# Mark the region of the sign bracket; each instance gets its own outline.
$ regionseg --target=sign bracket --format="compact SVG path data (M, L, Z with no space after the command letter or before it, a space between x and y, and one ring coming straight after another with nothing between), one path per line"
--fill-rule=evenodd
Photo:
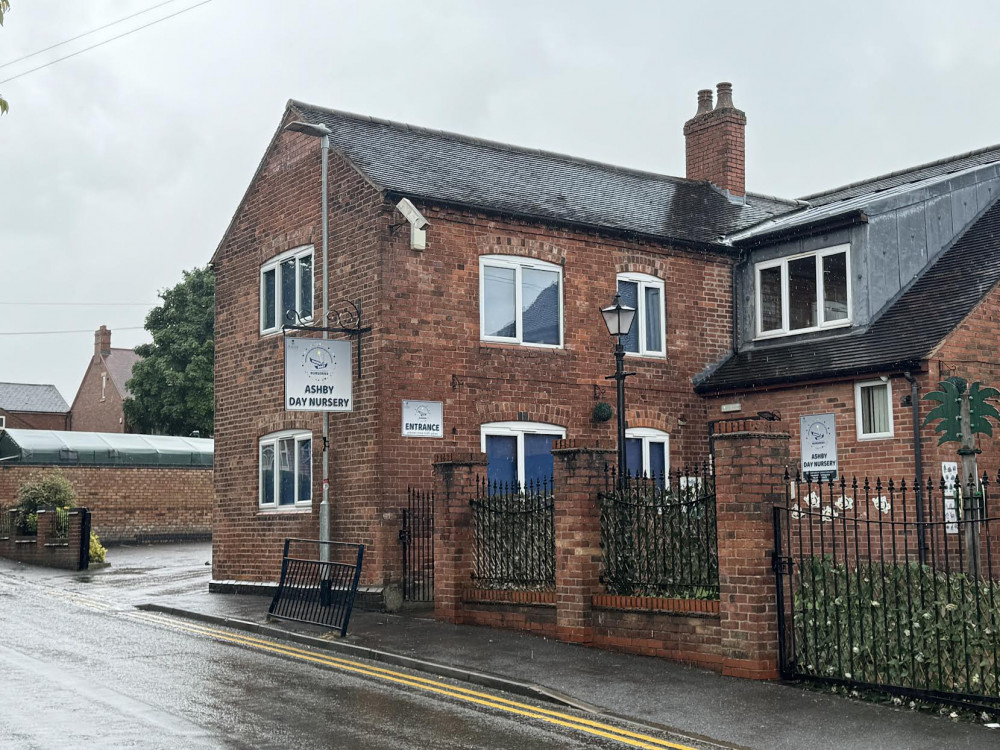
M339 302L329 313L325 322L336 322L336 326L323 326L315 324L303 324L304 320L295 309L285 311L285 317L289 322L282 326L283 335L288 331L310 331L345 334L352 336L355 340L357 352L357 374L360 381L362 368L361 359L361 340L362 334L372 332L372 326L362 326L362 300L352 301L345 298Z

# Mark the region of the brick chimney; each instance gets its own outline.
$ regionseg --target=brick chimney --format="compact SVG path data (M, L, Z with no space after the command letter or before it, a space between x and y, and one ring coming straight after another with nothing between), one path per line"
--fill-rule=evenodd
M95 355L106 356L110 355L111 351L111 331L103 324L95 333Z
M698 91L698 108L694 117L685 123L683 131L686 139L686 175L688 179L709 181L732 196L741 198L745 196L745 136L746 114L735 108L732 99L732 83L722 82L717 85L718 97L713 109L712 102L713 95L710 89Z

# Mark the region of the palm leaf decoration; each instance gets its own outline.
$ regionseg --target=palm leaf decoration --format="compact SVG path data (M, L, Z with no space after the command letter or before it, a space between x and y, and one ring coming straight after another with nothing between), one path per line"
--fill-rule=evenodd
M979 382L974 382L970 389L970 399L971 429L974 434L980 433L992 436L993 430L990 419L1000 422L1000 413L994 405L989 402L1000 396L1000 391L994 388L982 386Z
M939 437L938 446L948 442L956 442L961 443L961 397L966 388L966 383L963 378L951 377L939 383L940 391L934 391L924 395L923 400L934 401L938 402L938 406L934 407L926 416L923 424L926 426L936 421L935 432L945 433Z

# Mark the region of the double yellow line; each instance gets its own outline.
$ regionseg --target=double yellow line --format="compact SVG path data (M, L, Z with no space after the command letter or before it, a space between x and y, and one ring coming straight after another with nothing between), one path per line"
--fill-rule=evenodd
M133 614L138 619L179 631L210 637L217 640L369 677L444 696L465 702L548 723L611 740L633 747L655 750L666 748L673 750L697 750L695 748L564 713L429 679L287 645L277 641L255 637L192 623L180 622L168 617L147 612Z

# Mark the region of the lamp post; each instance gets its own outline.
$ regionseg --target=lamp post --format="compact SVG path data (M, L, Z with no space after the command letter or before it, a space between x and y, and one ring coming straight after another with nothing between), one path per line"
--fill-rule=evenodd
M616 380L617 388L617 420L618 484L619 489L624 486L626 471L625 446L625 379L633 373L624 373L624 358L625 350L622 337L628 335L634 320L636 309L622 304L620 296L617 292L611 305L600 310L611 336L617 337L615 351L616 373L606 378Z
M329 227L328 214L328 158L330 145L329 136L332 131L323 123L316 124L299 121L294 121L285 126L285 130L297 132L321 139L322 163L321 190L322 242L322 319L324 327L328 325L329 309L329 283L328 260ZM322 415L322 434L323 440L322 463L322 497L319 520L320 561L329 562L330 521L331 517L329 498L329 415L325 410ZM322 330L322 339L328 339L330 333L326 330Z

